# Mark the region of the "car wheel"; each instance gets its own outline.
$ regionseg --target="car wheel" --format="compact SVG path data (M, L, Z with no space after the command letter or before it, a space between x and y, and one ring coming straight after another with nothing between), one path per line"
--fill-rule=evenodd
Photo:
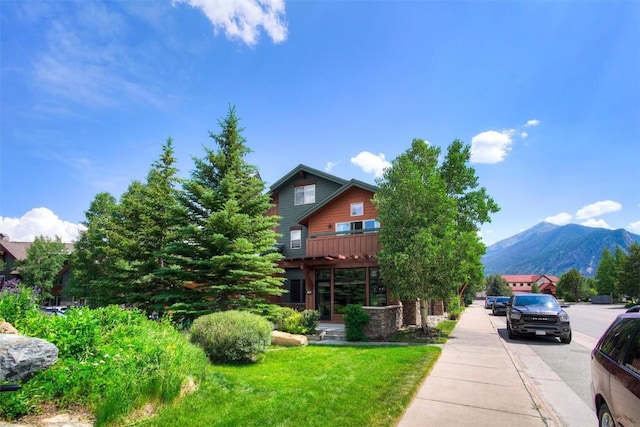
M516 339L516 336L511 327L508 321L507 323L507 331L509 339Z
M572 339L572 335L570 331L569 334L567 337L560 337L560 339L561 343L566 344L570 344Z
M598 413L599 427L615 427L616 424L606 403L603 403Z

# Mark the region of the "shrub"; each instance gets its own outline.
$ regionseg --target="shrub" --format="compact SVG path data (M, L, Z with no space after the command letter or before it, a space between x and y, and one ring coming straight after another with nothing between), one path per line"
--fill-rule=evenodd
M40 311L38 303L38 291L21 284L16 279L8 280L3 282L0 288L0 317L4 318L6 322L16 326L17 321L25 316L29 312L37 313Z
M317 328L319 323L320 315L319 311L315 310L304 310L301 314L301 324L306 330L305 334L314 334L317 332Z
M16 392L5 394L0 401L0 413L9 420L36 411L39 404L50 402L61 408L77 405L92 409L96 417L96 425L100 426L124 416L149 401L170 402L179 396L182 385L191 380L198 382L204 377L208 361L202 349L190 344L184 335L175 330L174 325L167 319L157 322L147 320L142 313L132 310L123 310L115 305L101 309L75 308L68 311L66 316L45 316L38 310L16 320L22 333L50 341L59 348L59 358L56 364L45 370L37 373Z
M448 316L450 320L456 320L459 318L462 311L462 305L461 300L459 296L456 295L451 297L449 301L447 310L448 312Z
M232 310L202 316L194 320L190 330L191 341L202 348L212 362L254 362L258 360L260 355L264 353L271 340L272 325L269 321L258 315L246 312Z
M361 305L350 304L345 307L344 315L345 331L347 341L368 341L363 329L365 325L369 322L370 318L369 316Z

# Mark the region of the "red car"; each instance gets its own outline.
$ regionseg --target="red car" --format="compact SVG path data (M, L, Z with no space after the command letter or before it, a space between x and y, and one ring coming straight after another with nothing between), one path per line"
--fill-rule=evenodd
M640 313L626 313L619 315L600 339L591 354L591 393L599 422L599 426L603 427L607 426L640 427Z

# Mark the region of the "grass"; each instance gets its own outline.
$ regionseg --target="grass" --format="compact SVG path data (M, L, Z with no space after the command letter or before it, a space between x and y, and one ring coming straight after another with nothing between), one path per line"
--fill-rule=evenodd
M388 338L388 342L403 342L425 344L445 344L450 334L457 322L453 320L446 320L439 323L435 328L431 328L425 333L421 328L417 327L408 328L398 331Z
M260 363L249 365L212 365L198 390L175 403L164 407L152 418L130 422L130 426L269 426L391 426L395 424L410 402L421 382L432 368L441 352L440 348L431 346L312 346L295 348L271 347Z

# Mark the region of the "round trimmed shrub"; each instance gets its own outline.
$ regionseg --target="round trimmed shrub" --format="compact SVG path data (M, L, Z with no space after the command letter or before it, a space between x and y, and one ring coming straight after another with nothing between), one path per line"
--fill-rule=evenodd
M261 316L247 312L231 310L202 316L194 320L190 330L190 337L191 341L202 348L212 362L256 362L261 354L265 353L271 341L272 324Z

